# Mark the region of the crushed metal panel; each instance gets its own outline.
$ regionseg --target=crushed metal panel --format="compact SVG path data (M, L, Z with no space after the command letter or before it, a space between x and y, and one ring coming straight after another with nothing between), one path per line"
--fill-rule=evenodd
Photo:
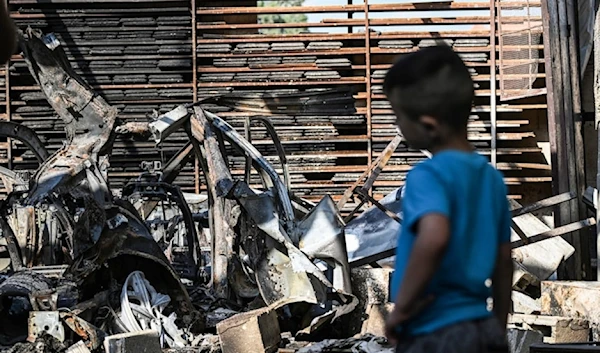
M295 219L295 215L288 189L271 164L266 161L266 160L254 146L233 129L233 127L216 115L204 110L205 115L211 122L216 129L223 133L224 138L239 148L258 165L258 170L267 174L274 186L274 190L277 195L276 199L281 212L281 216L285 223L288 233L296 245L299 239L298 235L294 233L295 228L293 224Z
M260 262L256 274L256 279L263 298L267 304L276 307L294 302L302 301L314 304L318 303L318 299L324 300L326 298L317 298L311 282L307 274L309 272L321 277L322 282L328 283L326 278L314 264L292 244L290 239L281 227L279 217L271 197L265 193L257 194L244 183L238 183L234 189L234 195L251 218L263 232L273 239L274 243L267 247L271 249ZM278 243L284 245L287 251L287 255L274 246Z
M400 231L401 225L397 222L388 216L377 207L373 206L346 225L345 230L345 239L350 263L382 253L391 251L395 249ZM380 201L381 204L401 217L401 205L402 187L392 192Z
M39 31L29 29L21 35L21 46L31 74L39 84L49 103L64 122L67 136L67 143L38 169L31 185L27 203L34 206L53 193L68 192L87 178L90 190L96 194L97 201L102 204L108 200L110 194L99 165L98 155L110 152L115 135L113 130L117 116L117 109L111 106L74 72L56 38L51 34L45 36Z
M344 226L336 206L330 196L326 195L297 226L301 234L299 248L310 257L330 262L334 262L333 267L333 287L347 293L352 293L350 274L350 267L348 263L348 257L344 235Z

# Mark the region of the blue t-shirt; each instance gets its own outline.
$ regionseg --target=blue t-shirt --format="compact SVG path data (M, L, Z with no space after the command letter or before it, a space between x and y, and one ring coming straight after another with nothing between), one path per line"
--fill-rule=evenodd
M449 217L451 230L449 242L440 266L426 289L425 297L433 295L434 301L398 330L405 334L418 335L429 333L458 322L483 318L491 316L491 309L488 300L492 294L491 285L499 244L510 241L510 228L511 220L506 189L501 173L491 166L486 158L476 153L448 150L439 153L419 164L409 173L406 181L402 203L403 221L398 241L395 270L392 280L391 291L394 301L399 290L416 236L416 223L425 215L435 213Z

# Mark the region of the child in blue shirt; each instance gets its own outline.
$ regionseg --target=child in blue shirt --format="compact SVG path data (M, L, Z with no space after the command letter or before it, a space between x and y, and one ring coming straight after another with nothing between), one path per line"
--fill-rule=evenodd
M17 45L17 38L16 29L11 18L10 17L8 7L6 0L0 0L0 64L3 64L9 60L11 55L14 53Z
M467 138L467 126L474 96L474 88L470 73L458 55L450 47L439 46L424 49L401 58L390 70L385 78L384 89L397 117L397 123L408 144L415 149L427 149L434 157L415 166L407 176L402 203L403 221L398 243L395 270L392 280L392 291L395 307L386 324L387 337L397 344L397 352L413 353L460 352L507 352L505 341L505 328L511 301L512 267L510 237L511 220L503 177L485 158L474 151Z

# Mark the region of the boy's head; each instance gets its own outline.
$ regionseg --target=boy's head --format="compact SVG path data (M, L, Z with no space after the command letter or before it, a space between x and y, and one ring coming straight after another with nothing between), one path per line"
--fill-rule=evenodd
M438 46L423 49L400 58L387 73L384 83L384 90L397 117L397 123L407 141L413 148L424 149L430 149L450 138L457 136L466 137L466 132L468 120L471 111L474 94L474 88L470 73L461 58L450 48L446 46Z

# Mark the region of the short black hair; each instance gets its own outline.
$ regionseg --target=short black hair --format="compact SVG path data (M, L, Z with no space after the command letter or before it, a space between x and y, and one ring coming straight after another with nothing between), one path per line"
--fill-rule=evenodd
M449 46L436 46L422 49L416 52L401 57L392 67L386 75L384 83L384 92L391 100L391 94L395 95L394 100L399 108L409 119L416 120L421 116L428 115L455 129L465 129L471 112L474 95L474 87L469 70L459 56Z

